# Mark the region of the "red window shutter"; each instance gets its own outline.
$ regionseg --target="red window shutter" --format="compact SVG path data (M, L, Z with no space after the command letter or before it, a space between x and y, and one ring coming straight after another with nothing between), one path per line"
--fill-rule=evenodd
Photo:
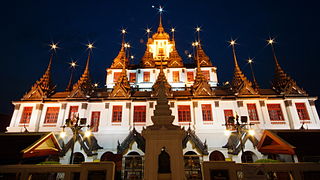
M117 106L113 106L112 121L113 122L121 122L122 118L122 106L120 105L115 105Z
M225 121L227 122L229 117L233 117L233 110L227 109L225 110L224 111Z
M44 123L47 124L53 124L57 122L58 117L59 113L59 109L61 108L58 107L48 107L47 110Z
M247 104L248 113L250 122L256 123L260 120L259 119L257 111L256 104L252 103L253 104Z
M74 119L74 118L78 112L78 106L70 106L69 114L68 118L69 116L69 119L72 119L70 120Z
M306 108L305 103L295 103L298 115L300 120L310 120L310 118L308 112Z
M144 76L144 82L149 82L150 80L150 72L144 72L143 78Z
M96 132L98 131L100 116L100 112L98 111L93 111L92 113L90 127L92 131L92 132Z
M30 121L32 113L33 107L24 107L22 115L20 121L21 124L28 124Z
M280 104L267 104L268 111L269 115L271 121L282 121L283 124L284 119ZM276 124L278 123L274 123L272 124Z
M130 73L129 80L130 78L130 82L136 82L136 73Z
M188 105L178 105L178 121L181 122L191 122L191 117L190 106Z
M179 75L179 71L173 71L173 82L179 82L180 80Z
M133 121L136 122L146 122L146 106L134 106L134 116Z
M212 111L211 104L202 104L202 109L203 121L213 121L212 115Z
M121 74L121 72L114 72L114 80L112 81L117 82Z
M204 78L205 76L208 81L210 80L210 74L209 70L203 70L202 73L204 76Z
M193 82L194 80L194 73L192 72L187 72L187 78L188 82Z

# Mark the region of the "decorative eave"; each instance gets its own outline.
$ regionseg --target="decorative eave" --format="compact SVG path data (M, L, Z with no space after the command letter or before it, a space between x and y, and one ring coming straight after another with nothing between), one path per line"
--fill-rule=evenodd
M167 66L171 68L180 68L184 66L183 63L182 59L177 50L176 51L175 42L173 41L171 42L174 44L172 52L171 52L169 57L168 64Z
M69 95L68 97L73 98L89 98L93 91L93 86L91 82L89 71L90 51L89 53L86 65L84 72L78 81L73 86L72 90Z
M50 59L49 64L43 76L37 81L34 84L31 88L31 90L24 95L22 99L22 100L37 99L41 99L46 98L52 95L53 94L56 87L56 86L52 84L51 75L51 67L53 55L51 55Z
M126 53L124 45L124 44L123 42L120 50L117 56L113 61L113 62L111 66L112 69L121 69L125 66L127 67L129 63L127 56L126 58Z
M120 143L118 140L117 153L118 154L123 154L129 149L131 144L134 142L136 142L138 146L138 148L144 152L145 152L145 140L142 135L139 132L138 133L134 127L133 129L129 134L124 140L120 145Z
M58 141L55 136L52 132L50 132L37 141L33 143L33 144L26 148L21 151L22 155L23 158L27 158L43 156L53 154L58 154L61 150L61 148Z
M103 149L103 147L99 146L99 145L96 138L92 135L89 137L85 137L83 132L81 130L80 133L76 135L76 140L74 141L72 137L65 145L63 141L61 141L62 151L61 149L60 155L61 157L65 156L68 151L72 146L74 142L78 142L80 145L81 149L83 149L85 153L89 156L97 155L96 151L100 149Z
M183 143L183 148L186 148L188 141L191 141L195 146L201 153L202 155L206 155L210 154L208 152L208 147L205 140L204 144L200 139L195 133L195 131L191 130L190 126L186 132L186 135L183 140L182 145Z

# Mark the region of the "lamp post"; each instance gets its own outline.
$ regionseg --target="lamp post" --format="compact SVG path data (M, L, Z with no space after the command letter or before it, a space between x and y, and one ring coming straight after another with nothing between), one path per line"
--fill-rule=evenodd
M232 132L232 131L236 133L238 138L239 138L240 146L242 154L243 155L244 155L243 140L242 141L243 132L247 133L251 136L254 136L255 132L252 128L251 130L251 125L255 125L253 124L248 122L247 116L241 116L240 121L238 115L229 117L225 125L226 127L225 135L230 136Z
M73 134L72 139L71 154L69 162L69 164L73 164L73 163L74 145L77 140L78 136L81 132L81 129L85 127L87 127L87 129L85 132L84 136L86 137L90 137L91 135L90 126L88 125L86 125L86 118L78 118L80 117L76 114L75 113L72 117L71 115L71 119L66 119L65 123L62 127L63 129L61 133L60 132L60 137L63 138L66 136L65 128L67 127L71 129Z

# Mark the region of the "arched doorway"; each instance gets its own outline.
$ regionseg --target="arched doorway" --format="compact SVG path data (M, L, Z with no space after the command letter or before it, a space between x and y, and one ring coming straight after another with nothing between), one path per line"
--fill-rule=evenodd
M200 159L200 155L199 155L193 151L189 151L184 154L184 161L185 175L187 179L199 180L202 179L201 172L201 166Z
M75 152L73 155L73 164L79 164L85 161L85 158L83 154L79 152Z
M209 158L210 161L225 161L225 156L220 151L214 150L216 151L211 152Z
M137 152L133 151L129 153L125 156L124 171L124 179L127 180L138 180L142 179L143 175L143 156L142 156Z
M257 160L257 156L252 152L250 151L246 151L241 155L241 159L242 163L252 163L256 161Z
M171 173L170 156L166 151L165 148L162 148L161 152L158 157L158 173L164 173L162 174Z

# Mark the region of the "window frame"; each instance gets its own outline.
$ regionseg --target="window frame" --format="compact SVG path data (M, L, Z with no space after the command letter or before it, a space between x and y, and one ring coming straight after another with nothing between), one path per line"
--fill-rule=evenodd
M212 105L210 104L201 104L202 116L204 122L212 122L213 120L212 109Z
M54 107L47 107L46 112L45 118L44 120L44 124L56 124L58 119L60 108L61 107L56 107L56 106ZM54 112L49 112L49 111L53 111ZM49 113L51 114L48 114Z
M146 82L150 82L150 72L148 71L144 71L143 74L143 81Z
M247 103L247 110L249 118L250 123L259 124L259 115L257 109L256 103Z
M187 81L190 82L194 82L194 72L192 71L187 71Z
M284 115L282 110L281 105L280 103L269 103L268 105L267 103L267 108L269 116L269 118L271 122L271 124L285 124L285 120ZM277 117L279 118L276 118Z
M135 105L133 109L134 110L133 115L133 123L146 123L146 106L144 105Z
M303 102L296 102L295 104L297 113L300 121L310 121L310 117L305 103ZM302 114L298 111L301 110L305 112L302 112ZM301 105L303 106L301 109Z
M112 115L111 119L112 123L121 123L122 121L122 105L113 105L112 108Z
M187 123L185 122L190 123L191 121L191 109L190 105L178 105L177 109L178 113L178 122L181 123Z
M26 106L22 108L24 109L23 110L21 115L20 122L18 123L23 124L29 124L32 116L33 108L32 106Z
M178 71L172 71L172 76L173 80L172 78L173 82L180 82L180 72Z
M101 113L100 111L92 111L91 114L90 128L92 132L98 132L99 128L100 119Z
M118 82L118 80L121 74L121 72L113 72L113 81L114 83Z
M136 73L134 72L130 72L129 75L129 82L134 83L136 82Z

